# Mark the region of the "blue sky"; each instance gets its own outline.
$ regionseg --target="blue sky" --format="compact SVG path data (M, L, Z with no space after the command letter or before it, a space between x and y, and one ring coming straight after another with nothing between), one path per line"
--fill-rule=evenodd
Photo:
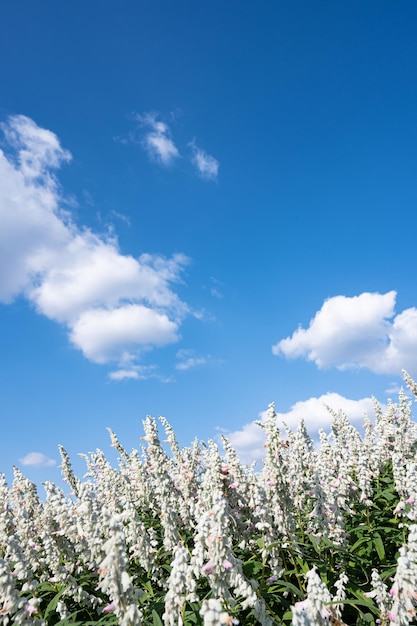
M1 470L9 477L15 464L34 480L59 479L57 444L62 443L72 455L110 446L106 426L115 430L127 448L139 447L145 415L163 415L172 423L182 445L228 433L244 460L260 457L263 443L252 423L273 400L281 418L294 425L302 415L311 431L330 422L323 403L342 409L359 425L374 395L383 403L398 393L402 367L417 377L416 209L417 205L417 57L415 2L255 2L112 2L14 2L3 5L0 32L0 297Z

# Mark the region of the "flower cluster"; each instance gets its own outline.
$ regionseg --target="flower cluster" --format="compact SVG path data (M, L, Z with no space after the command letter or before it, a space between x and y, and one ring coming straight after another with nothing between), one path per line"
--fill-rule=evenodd
M332 432L321 432L318 446L312 440L303 421L295 432L286 427L281 432L273 404L261 424L266 436L265 457L261 470L242 465L230 442L223 437L224 454L214 441L193 443L191 447L180 448L168 420L146 417L141 449L128 452L110 429L111 444L119 456L114 466L100 449L84 455L88 473L81 479L75 476L66 450L60 446L63 479L70 492L46 481L44 498L16 467L10 488L0 475L0 623L51 626L61 620L65 623L176 626L270 625L279 624L309 625L355 623L404 625L416 622L417 592L417 428L412 418L410 401L401 391L398 403L390 402L384 413L375 402L375 416L366 417L362 436L341 412L332 412ZM413 392L417 392L417 384L405 374L405 380ZM163 442L158 434L161 424L167 438Z

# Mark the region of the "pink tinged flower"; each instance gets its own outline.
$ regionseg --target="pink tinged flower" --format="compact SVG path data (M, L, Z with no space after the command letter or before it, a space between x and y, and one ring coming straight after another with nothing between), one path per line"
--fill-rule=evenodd
M202 568L202 572L205 574L212 574L214 571L214 565L212 561L208 561Z
M232 564L229 560L225 559L223 562L223 565L224 569L229 570L232 568Z
M237 624L239 624L239 621L227 613L223 611L220 615L220 619L221 623L226 625L227 626L231 626Z
M107 614L113 612L116 608L116 606L114 602L109 603L107 606L103 608L103 613Z
M37 606L35 606L29 602L25 604L24 609L25 612L30 615L37 613L38 611L36 607Z
M299 602L296 602L294 606L296 609L307 610L311 604L309 599L308 598L304 600Z
M410 505L414 503L414 499L415 498L412 497L408 498L405 502L405 503Z

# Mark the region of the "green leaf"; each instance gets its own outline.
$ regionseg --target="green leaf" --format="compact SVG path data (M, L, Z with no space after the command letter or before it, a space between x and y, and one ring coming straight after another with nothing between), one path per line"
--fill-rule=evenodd
M293 584L284 580L278 580L273 584L274 591L276 589L277 591L288 590L292 592L295 595L301 598L302 599L304 599L304 595L302 591Z
M101 617L100 620L96 621L88 622L87 624L91 626L102 623L102 624L106 624L107 626L116 625L118 624L118 620L117 616L113 613L112 614L108 614Z
M362 606L374 611L376 614L377 612L376 608L370 601L362 600L352 600L346 599L342 601L343 605L355 606L354 607ZM342 603L339 601L335 602L326 603L326 605L330 605L334 604L336 605Z
M73 621L74 617L81 611L76 611L69 616L57 622L55 626L80 626L84 624L85 626L85 621Z
M363 592L357 589L352 590L353 595L355 595L357 599L348 600L350 599L343 600L343 604L352 606L357 607L361 606L366 608L377 616L379 616L379 611L375 604L369 599L365 596Z
M84 621L82 622L83 626L97 626L97 624L103 624L106 626L116 626L119 622L118 618L117 617L114 613L110 614L107 614L102 616L98 621L96 620L86 622ZM72 624L71 622L71 626L73 626Z
M299 566L304 574L308 574L307 573L310 569L310 565L301 559L302 558L296 557L296 562Z
M320 550L316 537L313 537L315 536L309 534L308 537L314 549L317 554L320 554Z
M245 563L243 568L245 573L248 577L254 577L261 571L263 567L263 563L259 561L250 561L252 562L247 562Z
M186 611L185 614L185 624L191 623L196 624L198 620L198 619L197 615L195 611Z
M378 556L381 561L385 560L385 551L381 536L380 537L379 533L375 533L375 535L373 539L373 543L377 552Z
M350 553L354 553L357 549L359 547L363 544L369 542L369 537L362 537L356 541L353 545L354 546L349 547L349 551Z
M380 572L382 580L384 581L394 576L397 570L397 564L393 565L395 566L390 567L387 569L385 569L381 572Z
M152 583L149 579L148 581L144 582L143 585L144 589L147 591L150 596L153 596L154 594Z
M65 591L67 587L63 587L59 592L55 594L55 595L48 604L45 610L44 615L43 617L46 622L50 616L55 612L57 605L61 597Z
M152 610L153 626L163 626L163 623L161 619L155 610L154 609Z
M287 610L282 617L283 622L284 621L287 621L292 620L292 610Z
M382 496L387 500L391 501L397 498L397 495L394 493L389 489L384 489L386 490L382 491L381 496Z
M59 586L55 584L55 585L49 582L41 582L36 588L36 592L38 596L46 594L52 592L56 592L59 587Z

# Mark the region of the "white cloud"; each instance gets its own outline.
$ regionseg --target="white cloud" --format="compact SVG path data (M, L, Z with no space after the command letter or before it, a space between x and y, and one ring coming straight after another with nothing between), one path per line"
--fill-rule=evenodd
M357 400L352 400L335 393L330 392L318 397L313 397L305 401L296 402L287 413L277 413L277 420L278 426L282 427L284 422L294 432L303 418L309 435L314 437L320 428L326 429L331 425L332 417L326 406L336 411L342 410L347 416L352 424L363 419L364 415L373 415L374 411L372 398L364 398ZM265 454L264 444L265 438L263 429L253 421L239 430L226 435L236 450L241 461L248 464L255 460L262 460ZM265 419L266 411L260 414L261 419Z
M182 349L177 352L177 357L178 361L176 365L177 370L183 371L207 364L208 360L206 357L197 356L194 350L188 350Z
M93 309L82 313L72 327L70 338L74 345L80 349L89 360L98 363L106 363L117 360L122 356L123 360L130 359L135 355L130 352L135 350L136 346L161 346L178 340L178 324L172 321L165 315L139 304L128 304L123 306L109 310L101 309L97 310Z
M166 123L157 120L157 115L154 113L146 113L135 117L141 125L149 129L143 140L143 145L152 159L164 165L170 165L175 159L179 157L179 152L172 139L169 127Z
M10 302L30 284L36 275L44 271L54 254L69 240L70 230L64 213L60 212L58 187L51 170L70 158L67 152L61 149L54 135L37 127L32 121L22 115L10 118L9 123L1 125L8 146L13 153L8 156L0 149L0 267L8 268L7 272L3 271L0 276L0 301ZM36 128L40 133L36 141Z
M201 177L207 180L216 180L218 176L219 164L218 160L217 160L202 149L196 146L195 141L193 141L189 144L192 150L192 162Z
M45 272L41 284L32 287L30 295L40 311L49 317L61 322L70 322L78 317L85 309L104 305L111 307L126 299L146 301L151 306L170 308L180 313L186 313L186 307L170 288L169 283L178 281L180 272L187 262L186 256L178 255L169 260L144 254L138 259L120 254L115 240L109 239L104 241L89 231L72 235L66 247L61 249Z
M212 296L220 299L224 297L222 292L221 289L222 284L219 280L212 276L210 278L212 285L210 289L210 292Z
M417 371L417 308L409 308L399 314L395 314L396 291L391 291L385 294L373 293L363 293L356 297L337 296L326 300L311 322L307 329L300 327L291 336L278 342L272 349L275 355L284 355L289 358L304 358L315 363L320 368L336 367L341 370L351 368L366 368L378 374L400 374L403 368L415 375Z
M189 358L176 364L176 369L179 370L183 371L194 368L198 366L205 365L207 362L206 358L202 357L194 358L191 357Z
M43 467L50 467L56 465L56 461L47 457L47 456L42 453L38 452L30 452L22 458L21 457L20 461L24 466Z
M179 151L172 137L171 131L168 124L160 120L157 112L147 112L142 114L135 114L134 118L139 125L143 130L139 140L136 132L129 134L127 138L115 137L115 140L123 144L140 142L151 160L166 166L170 165L181 156ZM191 162L202 179L215 181L218 177L219 165L219 161L202 149L196 145L194 138L188 145L191 150Z
M293 431L297 428L301 419L303 418L307 429L313 436L321 428L325 429L330 426L332 419L331 413L327 410L327 406L335 411L341 411L348 416L350 422L354 423L362 420L365 414L370 415L374 413L374 406L372 398L367 397L357 400L349 399L335 392L329 392L318 397L313 397L305 401L297 401L291 408L289 412L277 414L278 423L286 423Z
M140 375L138 371L134 369L126 370L128 369L122 369L111 372L109 375L110 380L119 381L127 379L136 379L136 380L140 378Z
M27 117L22 115L17 115L9 118L9 123L4 123L0 124L2 130L9 146L15 150L18 167L24 177L30 179L49 178L49 170L59 168L62 162L71 160L71 154L60 146L59 141L55 134L48 130L38 127L34 121ZM49 182L54 186L54 180L50 178Z
M110 214L123 222L128 226L130 227L131 225L131 221L129 217L117 211L111 209Z
M177 360L176 369L182 371L188 370L197 367L207 365L218 365L222 363L221 359L216 359L209 355L204 356L198 355L195 350L180 349L176 354Z
M162 381L162 378L155 373L156 366L152 365L146 366L132 364L134 365L128 365L127 367L118 369L108 374L109 379L118 382L128 379L141 380L145 380L151 378L157 378Z
M389 397L397 396L399 393L401 389L401 387L398 383L393 381L389 385L387 389L385 390L385 394Z
M69 153L62 149L56 136L23 116L14 116L2 125L8 152L0 151L0 266L9 270L0 274L0 302L9 303L19 295L24 295L36 308L39 313L66 326L72 343L90 360L100 363L115 361L123 368L127 358L131 362L150 346L160 346L178 340L180 323L189 310L173 289L173 285L181 281L181 274L189 259L179 253L168 259L155 255L143 254L138 258L121 254L115 237L104 237L76 226L68 212L61 210L62 199L53 169L71 158Z
M265 455L265 437L264 432L260 426L254 422L252 422L247 424L240 430L225 434L226 437L234 447L241 462L245 464L250 464L254 461L262 461Z

